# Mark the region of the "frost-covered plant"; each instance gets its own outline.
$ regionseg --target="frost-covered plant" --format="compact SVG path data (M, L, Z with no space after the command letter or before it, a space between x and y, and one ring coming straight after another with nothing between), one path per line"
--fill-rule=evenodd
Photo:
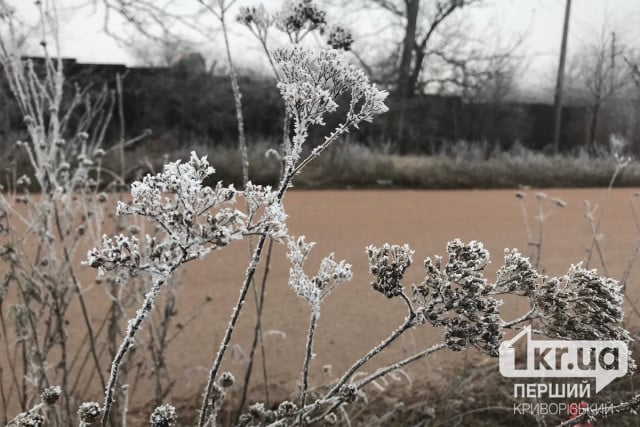
M307 343L302 375L302 386L300 402L300 408L305 406L308 387L308 378L310 361L313 356L313 343L315 330L320 311L321 304L325 297L338 286L352 278L351 266L344 261L336 262L332 253L322 260L317 274L310 278L304 271L304 264L314 244L305 242L305 238L302 236L296 239L290 238L288 242L288 251L287 256L292 264L289 273L289 284L299 297L305 300L311 307L312 313L307 338Z
M106 271L115 271L119 282L146 272L151 275L153 283L134 319L129 321L125 337L113 361L105 394L103 424L109 420L118 371L125 355L134 343L136 335L143 321L150 313L163 285L169 280L179 266L193 260L200 259L208 254L248 235L268 236L278 241L286 235L285 214L279 197L270 188L250 184L241 192L230 186L225 187L219 182L214 188L203 185L203 181L215 172L205 157L199 158L193 152L188 162L178 161L165 165L163 171L155 175L148 175L131 185L131 203L118 203L117 213L121 215L136 215L145 218L158 228L160 236L146 236L146 243L143 247L135 236L103 237L103 246L88 251L86 264L99 270L102 275ZM242 195L247 202L247 213L232 207L238 194Z
M540 269L543 245L544 226L546 222L551 216L556 209L560 209L566 207L567 203L562 199L555 197L549 198L546 193L539 191L535 193L535 197L537 205L533 218L537 224L537 231L534 233L530 223L530 215L525 203L527 193L523 191L518 191L515 195L519 203L527 237L527 244L531 250L532 265L536 269Z
M282 10L276 14L275 19L276 26L288 35L291 43L298 43L305 35L314 30L323 28L326 24L326 12L319 7L313 0L305 0L293 1L289 0L285 4Z
M273 53L269 47L269 29L274 28L286 34L291 43L301 43L306 36L315 31L327 38L327 45L335 49L350 50L353 43L353 37L351 31L341 26L327 23L325 11L311 0L298 0L294 1L288 1L281 10L273 14L269 13L262 4L255 6L241 7L236 18L238 22L247 27L260 43L277 77L279 73L273 59Z
M369 264L369 270L376 280L371 283L373 289L384 294L388 299L400 295L403 290L401 282L406 271L413 262L414 251L406 244L402 246L396 245L390 245L386 243L380 248L372 246L367 247L367 253Z
M454 240L447 245L448 259L446 265L442 268L442 260L438 256L433 261L430 257L425 260L426 277L420 285L413 287L414 298L420 304L417 310L419 322L428 322L437 327L445 327L444 340L447 347L454 351L459 351L471 345L492 356L497 356L502 334L501 321L498 310L500 301L490 296L495 286L487 281L483 274L489 262L489 254L480 242L473 241L465 245L459 240Z
M504 254L504 264L497 272L496 291L527 296L532 296L537 288L540 275L533 267L528 257L524 257L517 249L505 249Z
M331 25L327 31L326 29L327 39L327 44L331 47L335 49L345 50L346 51L350 50L352 45L354 41L352 32L348 29L344 27L337 25Z
M85 402L80 405L77 412L79 418L81 422L81 426L86 426L91 425L100 419L100 416L102 412L102 409L99 403L95 402Z
M531 298L538 312L542 330L547 336L576 340L621 340L629 343L630 338L629 333L622 327L623 315L622 305L623 299L622 285L618 281L608 278L598 276L596 270L586 270L580 264L572 266L564 276L544 279Z
M280 202L271 188L249 184L243 192L236 191L233 186L224 187L220 181L213 188L203 185L203 181L215 171L204 157L199 159L193 152L187 163L176 162L165 165L163 172L156 175L149 175L131 185L131 204L118 203L117 214L122 215L137 215L148 219L165 235L161 240L156 236L146 236L146 245L141 249L137 237L120 235L113 237L104 236L102 247L90 250L87 256L86 264L101 270L118 270L124 279L146 271L158 280L166 280L180 264L203 257L207 254L247 235L258 234L267 234L278 240L287 235L284 223L286 216ZM232 208L238 193L247 201L248 213Z
M407 297L402 280L413 256L413 251L406 245L388 245L367 248L370 271L374 276L373 288L388 297L399 296L405 302L408 312L403 323L384 340L352 365L328 391L314 402L301 406L296 413L276 414L279 420L272 425L287 425L287 420L297 415L298 423L323 421L343 405L356 401L363 387L390 373L437 351L448 348L455 351L472 346L495 358L505 329L519 328L523 322L537 320L543 325L542 332L559 339L620 339L628 342L629 336L622 326L622 293L615 281L597 276L596 271L587 271L578 266L572 267L567 275L551 279L534 270L529 260L515 250L505 249L504 265L500 267L495 282L487 280L484 274L490 260L489 252L477 241L465 243L455 239L447 244L448 257L446 263L439 257L425 259L425 278L419 285L412 285L413 301ZM359 369L408 330L424 324L444 328L443 342L435 345L388 366L382 368L358 381L349 381ZM509 323L502 319L499 312L502 294L513 294L528 297L531 302L531 311ZM553 330L548 328L549 323L557 327Z
M292 146L284 153L289 170L298 171L311 160L316 157L338 136L344 133L351 126L357 127L360 122L373 120L375 116L385 113L388 109L384 102L388 93L371 84L364 72L348 62L342 53L334 49L311 51L301 46L297 45L290 48L278 49L274 51L274 57L281 76L278 87L294 123L294 133L292 137ZM348 94L348 107L345 120L332 134L325 138L325 142L315 147L306 159L300 160L304 143L307 139L309 130L312 125L324 125L324 119L327 114L337 111L339 98L342 94Z
M46 416L68 426L76 416L73 411L82 381L77 381L80 375L90 375L104 386L104 379L97 344L99 333L92 324L84 293L86 288L76 262L78 248L85 248L102 233L106 197L97 189L105 186L105 177L118 184L119 178L103 167L103 161L109 150L102 147L117 95L107 89L90 91L67 83L64 77L64 63L58 55L56 15L50 2L34 2L41 17L37 33L41 36L42 58L27 59L16 32L21 31L19 17L1 0L0 8L9 13L0 13L0 68L23 120L24 128L15 146L18 159L23 158L26 170L22 176L11 178L15 166L10 166L7 181L0 194L0 251L3 263L0 296L0 321L4 329L15 332L15 337L5 336L6 362L11 372L9 401L14 399L24 413L49 384L59 384L62 390L59 404L47 409ZM82 316L82 329L74 329L83 338L74 343L69 338L69 307L79 306ZM84 360L83 369L71 369L74 360Z
M336 262L333 253L322 260L317 274L310 278L304 271L304 265L309 254L315 243L309 243L305 242L304 235L296 239L290 238L288 242L288 248L287 257L289 258L291 265L289 273L289 284L296 294L307 302L315 312L319 312L321 304L325 297L338 286L352 278L351 266L344 261Z
M150 427L175 427L177 424L177 416L176 409L171 405L165 404L159 406L155 408L150 417L149 421Z

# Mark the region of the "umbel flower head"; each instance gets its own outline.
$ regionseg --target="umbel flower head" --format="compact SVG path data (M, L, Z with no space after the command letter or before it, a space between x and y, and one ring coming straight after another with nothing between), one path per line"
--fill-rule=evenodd
M102 413L102 408L100 404L96 402L83 402L79 407L77 413L80 420L84 423L90 425L99 420Z
M327 43L331 48L336 49L348 51L350 50L353 43L354 42L352 32L344 27L336 25L332 25L327 32Z
M59 399L62 393L62 390L60 386L51 386L46 388L45 388L41 394L42 401L48 405L52 405L56 403Z
M366 249L369 263L369 269L376 279L371 284L373 289L384 294L387 298L391 298L400 294L403 289L401 281L406 271L413 262L413 256L415 252L406 244L402 246L385 243L382 247L378 248L369 245Z
M151 427L175 427L177 424L177 416L175 407L166 403L155 408L150 417L149 422Z
M168 276L180 264L203 256L247 235L265 234L279 241L287 235L284 208L277 195L270 187L264 187L248 183L243 192L237 191L232 185L224 187L220 181L213 187L204 186L203 181L215 171L204 157L200 158L191 152L191 158L185 164L179 161L167 164L160 174L144 176L142 181L135 181L131 187L132 200L129 204L119 203L117 213L123 215L138 215L147 218L160 230L159 236L146 236L144 245L134 236L121 235L113 237L104 236L102 247L90 250L85 263L103 272L114 270L119 274L118 279L125 279L145 271L160 278ZM245 198L248 208L246 213L232 207L238 193Z
M331 49L312 51L299 45L275 50L274 59L280 70L280 79L278 86L289 113L294 118L294 130L291 160L294 164L299 158L303 142L307 139L309 126L314 125L324 125L324 118L326 114L334 112L338 107L337 99L344 94L350 94L345 127L356 126L362 121L371 121L374 116L384 113L388 110L384 102L389 93L378 89L371 83L363 71L349 63L342 51Z
M505 249L504 253L504 265L498 270L495 288L495 293L509 293L528 296L532 296L537 288L541 277L539 273L533 268L529 259L525 257L516 249Z
M445 344L454 351L459 351L471 345L492 356L497 356L502 336L501 320L498 309L501 301L489 296L495 287L482 276L489 261L489 254L480 242L475 241L465 244L458 240L454 240L447 245L448 259L443 269L441 257L429 258L425 260L426 277L420 285L414 286L414 298L421 306L416 310L420 321L430 323L435 326L445 328L444 337Z
M287 256L291 263L289 275L289 284L299 297L307 301L313 310L319 311L321 303L328 294L339 285L352 279L351 265L344 261L336 262L333 253L323 259L317 274L312 277L308 277L304 271L304 265L314 243L306 243L303 235L297 239L289 239Z
M286 2L282 10L276 16L276 24L278 28L290 35L292 41L298 42L300 37L300 33L314 30L323 27L326 23L326 12L319 7L313 0L302 0L298 1L290 1Z
M266 10L262 4L258 5L259 6L240 7L238 16L236 17L237 21L247 26L255 25L258 28L265 28L270 26L271 20Z
M580 340L622 340L626 342L630 340L629 334L621 325L623 318L622 304L623 300L623 293L621 284L615 280L598 276L596 270L586 270L579 264L571 266L567 274L560 277L550 278L544 278L542 285L538 288L532 298L540 316L542 330L549 336L565 339Z

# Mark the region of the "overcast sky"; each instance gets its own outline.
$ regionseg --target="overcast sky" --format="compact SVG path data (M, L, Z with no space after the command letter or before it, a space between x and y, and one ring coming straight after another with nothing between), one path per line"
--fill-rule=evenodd
M465 21L471 23L475 31L498 31L504 39L516 39L524 35L524 41L519 53L525 57L525 67L522 80L534 86L544 85L555 72L560 41L565 0L486 0L484 6L471 8L465 12ZM57 0L60 11L62 54L87 62L111 62L135 64L136 60L131 51L103 32L104 11L100 5L100 0ZM640 39L640 0L573 0L569 46L570 56L583 43L594 38L605 28L615 28L619 40L634 43ZM377 43L376 38L384 24L378 17L364 18L351 5L345 8L329 8L332 17L353 28L359 39L359 48L366 50ZM254 63L260 55L250 35L244 29L234 26L232 30L232 42L236 49L239 63L247 65ZM21 15L36 19L35 9L31 0L9 0ZM112 15L112 29L126 37L130 37L132 30L120 22L119 17ZM214 56L221 51L215 42L208 46L200 46L202 50ZM267 0L262 3L270 10L278 10L283 0ZM259 3L254 0L239 0L238 5ZM332 0L332 5L340 0Z

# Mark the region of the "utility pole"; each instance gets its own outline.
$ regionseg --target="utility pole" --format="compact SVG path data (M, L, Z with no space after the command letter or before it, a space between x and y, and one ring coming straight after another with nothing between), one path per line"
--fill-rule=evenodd
M611 54L610 62L611 60L610 83L610 91L613 92L615 84L615 72L616 60L615 62L616 56L616 34L614 30L611 34L611 49L610 56Z
M555 93L554 100L554 122L553 145L554 153L558 153L559 147L560 131L562 115L562 106L565 62L568 35L571 4L571 0L566 0L565 12L561 46L558 70Z

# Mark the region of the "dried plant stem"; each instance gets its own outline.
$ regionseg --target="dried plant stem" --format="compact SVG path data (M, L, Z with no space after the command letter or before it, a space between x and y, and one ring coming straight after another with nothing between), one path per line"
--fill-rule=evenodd
M386 375L407 365L432 354L447 347L445 343L441 343L432 346L422 351L389 366L379 369L356 384L357 388L360 389L372 382ZM312 424L321 420L327 415L339 408L344 402L341 397L331 405L328 409L319 416L310 421ZM306 408L305 408L304 412L308 412ZM322 399L326 401L326 398Z
M353 364L343 375L333 388L325 395L324 399L327 399L335 395L354 373L375 356L388 346L407 330L415 325L415 314L411 312L405 319L406 320L383 341L372 349L363 357Z
M530 241L530 245L536 248L536 254L535 261L533 264L536 270L538 270L540 265L541 259L543 239L543 235L545 218L544 212L543 199L538 198L539 208L539 214L538 235L536 243Z
M268 374L266 366L266 358L263 339L261 322L264 305L265 292L266 288L266 284L270 267L273 244L273 240L270 239L265 262L265 267L259 295L255 289L255 283L253 288L256 295L256 302L257 312L256 323L254 327L254 335L251 349L243 384L241 397L236 416L236 425L238 421L247 398L249 384L251 376L256 351L259 343L261 351L265 399L265 404L269 406L268 378Z
M525 228L527 235L527 240L528 244L532 244L532 236L528 215L524 201L524 196L518 199L522 215Z
M198 427L204 427L207 419L207 413L210 405L210 401L214 387L217 374L237 323L241 309L245 301L248 290L257 268L266 239L266 235L262 235L259 240L240 291L240 294L232 312L231 318L220 346L215 358L211 369L209 373L208 380L203 397L200 413Z
M152 310L154 301L158 295L165 280L163 279L156 279L154 282L150 291L145 296L142 306L138 311L135 318L129 321L125 336L115 356L111 367L109 380L106 388L102 419L102 426L106 425L109 421L110 417L111 408L113 404L113 398L120 365L129 349L133 346L135 337L141 326L144 320Z
M6 397L3 385L3 370L1 365L0 368L0 400L2 403L3 414L2 423L6 425L7 423L8 425L8 406Z
M204 427L207 419L207 414L215 383L215 378L219 369L227 349L239 317L240 312L260 261L262 253L267 236L262 234L258 242L254 254L251 260L242 286L240 290L240 294L232 312L231 318L220 346L210 370L201 406L198 427ZM357 117L351 117L337 127L331 134L326 137L324 142L311 153L305 160L287 170L281 183L278 190L277 196L278 202L282 200L293 178L303 167L314 159L341 135L346 132L351 124L359 121Z
M302 408L306 405L306 397L309 384L309 370L310 362L313 356L313 343L315 330L320 311L312 308L312 312L308 331L305 356L302 373L302 387L299 406ZM299 417L299 424L304 427L304 414L301 410Z
M424 357L428 356L447 347L445 343L438 343L424 350L387 367L379 369L374 373L357 383L358 388L364 387L373 381L391 372L401 368Z
M635 242L628 259L621 280L622 290L625 294L627 284L629 276L630 276L633 264L637 256L640 251L640 233Z
M2 329L2 333L4 344L7 362L11 371L12 385L11 387L15 386L18 390L20 386L20 383L17 377L17 370L15 365L13 361L14 359L11 355L9 350L11 347L9 346L7 329L6 328L5 315L3 312L3 305L0 300L0 326ZM26 411L26 396L22 393L15 393L17 394L20 405L22 411ZM10 392L10 397L12 394Z
M93 357L96 369L98 373L102 388L106 388L106 382L101 367L97 353L95 338L92 327L87 308L78 279L73 269L70 256L67 247L61 225L59 212L58 211L57 206L54 202L54 210L56 226L62 245L65 263L67 264L70 276L81 307L83 318L87 331L91 353Z
M522 316L509 322L504 323L502 326L504 328L511 328L516 325L533 319L537 317L537 310L534 308L529 311L529 312Z
M242 163L243 183L245 186L249 179L249 163L244 128L244 122L242 110L242 97L239 86L237 76L232 57L226 25L224 10L223 10L220 16L220 20L223 32L226 52L229 65L229 74L231 79L232 89L234 96L238 133L239 148L242 156Z
M126 384L122 386L123 401L123 405L121 417L121 427L126 427L127 423L127 417L129 401L129 386Z
M618 163L615 169L608 186L599 209L598 212L598 217L594 226L592 223L592 238L585 262L585 268L589 268L594 249L597 247L603 266L606 269L598 241L598 234L607 201L617 177L626 164L627 163Z
M226 13L229 8L236 0L233 0L226 5L226 0L218 0L219 11L203 0L198 0L198 2L211 12L220 22L225 46L225 50L229 68L229 75L231 82L234 99L238 132L238 138L239 148L242 159L242 164L243 184L246 185L249 179L249 164L244 127L244 121L242 109L242 96L240 89L231 51L226 23Z

